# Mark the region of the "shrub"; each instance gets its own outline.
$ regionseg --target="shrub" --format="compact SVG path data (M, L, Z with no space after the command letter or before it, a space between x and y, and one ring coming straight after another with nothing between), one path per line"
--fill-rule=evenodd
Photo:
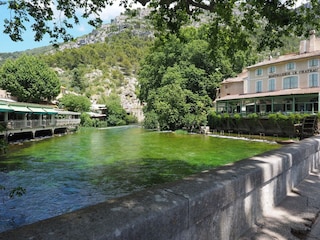
M150 129L154 129L158 128L159 125L158 118L157 114L155 112L151 111L152 112L149 112L145 114L145 118L143 124L144 128Z
M82 113L80 116L81 122L80 122L82 126L87 127L92 127L94 123L93 124L93 119L91 119L90 115L86 113Z
M132 115L127 115L125 121L126 119L126 124L133 124L138 122L137 117L136 117Z
M210 127L210 128L214 129L218 127L219 125L220 127L221 121L221 114L218 114L214 111L210 111L208 115L208 124Z
M248 118L257 120L259 117L257 113L251 113L247 115Z

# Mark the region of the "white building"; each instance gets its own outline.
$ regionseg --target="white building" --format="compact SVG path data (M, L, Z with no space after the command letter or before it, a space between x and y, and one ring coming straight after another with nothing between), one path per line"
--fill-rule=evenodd
M252 113L264 114L278 112L292 113L296 112L315 113L320 112L319 100L320 98L319 72L320 64L320 38L316 38L314 31L310 31L310 40L304 40L300 42L300 52L272 58L248 67L240 74L235 78L230 78L223 81L217 95L217 99L215 101L217 112L239 113L243 114Z

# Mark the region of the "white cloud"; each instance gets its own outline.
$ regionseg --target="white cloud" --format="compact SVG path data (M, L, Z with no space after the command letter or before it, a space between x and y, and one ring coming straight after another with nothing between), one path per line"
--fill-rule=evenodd
M85 25L81 24L77 26L77 30L80 32L87 32L88 31Z
M100 15L100 18L105 22L110 22L110 20L115 18L116 17L120 15L120 14L125 12L125 8L123 6L119 6L120 2L119 0L115 0L113 5L109 6L108 6L104 9ZM133 9L140 8L143 6L139 3L134 3L130 8Z
M112 6L108 6L101 12L100 17L104 22L110 22L111 19L113 19L118 16L125 11L125 8L116 3L115 2Z

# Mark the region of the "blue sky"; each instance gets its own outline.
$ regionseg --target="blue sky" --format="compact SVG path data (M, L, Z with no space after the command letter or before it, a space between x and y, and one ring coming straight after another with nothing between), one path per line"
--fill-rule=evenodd
M46 46L50 45L50 38L46 35L41 42L34 42L34 34L32 30L27 30L23 33L23 37L24 41L20 42L13 42L8 35L3 33L4 27L3 28L5 18L9 18L10 13L7 9L6 5L0 5L0 53L5 53L9 52L22 51L39 47ZM108 6L103 12L100 16L105 23L109 23L111 19L114 19L115 17L120 15L120 13L125 11L124 7L119 7L117 3L112 6ZM73 29L69 29L68 32L75 38L89 33L94 29L86 23L89 19L81 19L80 24L78 25L74 25Z

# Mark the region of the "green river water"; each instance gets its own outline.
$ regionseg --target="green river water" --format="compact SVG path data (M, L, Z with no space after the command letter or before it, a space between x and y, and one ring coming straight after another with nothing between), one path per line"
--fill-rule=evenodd
M274 149L279 148L279 145L261 142L228 139L202 135L178 134L177 133L148 131L137 127L123 127L119 128L99 129L80 129L78 133L11 146L8 154L0 156L0 184L7 189L0 191L0 232L68 212L113 198L121 196L159 184L180 179L185 176ZM9 190L19 186L26 188L26 193L22 197L8 198Z

